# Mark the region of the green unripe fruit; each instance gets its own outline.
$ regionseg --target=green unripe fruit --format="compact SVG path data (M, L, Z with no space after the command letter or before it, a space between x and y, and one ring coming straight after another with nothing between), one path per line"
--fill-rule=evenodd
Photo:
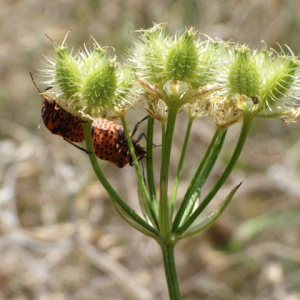
M198 53L195 44L195 32L191 31L192 30L187 30L175 44L170 50L167 58L166 69L168 79L173 80L187 81L188 80L195 76L196 71L198 63Z
M240 50L236 50L234 54L234 61L230 68L228 81L229 85L229 90L231 94L239 94L244 95L250 98L254 96L259 94L260 88L260 77L258 72L258 68L253 58L252 58L248 49L242 49Z
M112 61L102 61L104 62L92 70L86 77L83 85L81 93L82 97L82 104L87 107L87 111L90 111L94 107L107 108L114 105L111 102L117 87L117 80L115 70L115 63Z
M57 59L55 69L55 80L59 86L63 94L64 98L68 99L72 98L79 92L81 84L81 75L78 64L76 60L72 55L68 53L66 47L59 47L56 49Z
M297 63L291 59L278 58L270 64L272 64L269 72L269 76L266 76L266 81L262 93L264 100L270 104L272 104L272 101L276 101L280 100L291 86L295 80L293 76L295 75L296 70L299 66L299 63Z

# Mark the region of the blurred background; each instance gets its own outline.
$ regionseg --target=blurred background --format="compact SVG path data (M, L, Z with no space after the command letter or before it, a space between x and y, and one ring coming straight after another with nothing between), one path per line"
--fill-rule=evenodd
M86 155L49 132L43 125L38 129L42 99L32 83L29 72L33 73L37 83L42 90L46 87L37 75L44 62L43 55L52 55L53 46L45 34L60 44L68 29L72 29L67 43L77 48L85 44L92 46L91 34L103 45L112 45L120 59L136 34L129 31L152 26L153 22L170 22L168 27L172 34L187 26L194 26L199 32L226 40L231 39L259 48L264 46L262 40L270 47L278 48L277 43L289 45L296 55L300 55L300 0L294 0L185 0L146 1L142 0L89 0L85 1L75 0L0 0L0 265L0 299L25 300L102 300L163 300L168 298L159 246L130 227L115 212L104 190L93 174ZM202 234L179 243L176 252L178 272L183 299L234 300L300 300L300 155L299 124L284 125L280 120L256 120L238 164L230 178L206 210L207 214L215 210L232 188L240 182L244 182L228 208L216 224ZM195 120L184 168L179 196L182 196L214 132L214 126L208 119ZM139 211L136 195L134 169L128 166L120 170L108 163L99 161L110 181L132 207ZM204 195L222 172L237 139L240 124L231 128L219 160L203 190ZM174 174L187 121L186 116L181 114L178 121L172 156L171 172ZM145 113L138 109L128 112L128 123L131 128ZM159 147L154 156L159 160ZM159 143L160 134L153 139ZM139 130L145 130L145 124Z

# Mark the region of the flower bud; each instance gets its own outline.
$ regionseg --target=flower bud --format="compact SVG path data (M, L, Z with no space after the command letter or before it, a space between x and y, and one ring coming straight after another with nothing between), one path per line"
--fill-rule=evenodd
M190 119L194 119L198 117L204 117L209 115L209 111L210 105L211 105L209 101L202 101L198 100L192 103L189 103L183 106L183 108L187 114Z
M167 96L166 102L169 104L174 101L179 101L185 96L189 89L188 90L188 85L187 83L175 80L173 81L167 81L164 86L163 89Z
M300 115L300 109L299 107L297 108L293 108L289 110L286 114L287 115L283 117L282 120L286 125L290 125L288 124L295 122L294 120Z
M154 118L162 123L165 123L168 117L168 108L164 102L160 100L154 102L148 107L150 108L146 108L147 112Z

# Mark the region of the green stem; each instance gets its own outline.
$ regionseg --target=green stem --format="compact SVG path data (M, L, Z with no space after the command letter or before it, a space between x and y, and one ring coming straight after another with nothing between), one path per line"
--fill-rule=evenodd
M189 228L214 197L222 186L230 174L236 164L244 146L252 123L253 117L244 113L244 119L243 126L241 130L240 136L235 149L231 158L226 168L215 185L204 199L199 206L183 225L179 227L176 231L176 235L180 235Z
M99 166L94 151L92 138L91 133L91 120L83 124L84 131L87 150L89 153L89 158L94 171L97 176L99 180L110 196L110 198L118 204L129 217L156 237L158 236L158 231L146 222L133 210L128 206L116 192L107 180L105 176Z
M178 166L176 175L174 183L173 191L171 200L170 205L171 217L173 214L176 201L177 193L181 175L182 171L182 168L184 160L188 142L189 140L191 129L194 119L195 118L190 118L188 122L187 128L186 130L184 142L182 148L180 159Z
M163 256L164 266L165 273L168 286L169 296L170 300L181 300L179 286L177 276L175 261L174 256L174 246L173 244L169 244L167 245L162 245L161 247Z
M162 146L161 146L163 150L163 146L165 134L166 130L166 125L164 121L161 125L162 125L161 130L162 128L162 139L161 144Z
M163 136L162 147L161 167L160 176L160 192L159 215L159 226L162 237L168 237L170 234L170 228L171 224L170 219L170 213L168 201L168 188L169 166L171 153L171 149L174 131L178 108L177 106L175 107L170 106L168 112L168 118L166 130Z
M135 151L129 131L124 116L121 117L121 118L125 134L126 135L129 148L130 152L135 168L140 186L148 207L144 208L148 210L147 214L153 225L157 228L158 228L158 222L156 213L154 210L149 198L148 192L146 187L142 173L140 169L138 161L136 157Z
M148 115L147 141L146 151L147 155L147 176L150 199L152 203L153 206L154 204L157 210L156 204L157 205L156 193L154 176L153 163L153 142L154 122L154 118Z
M288 113L287 111L285 115L283 112L274 112L276 113L260 114L256 114L255 117L268 119L269 118L275 118L282 117L288 114Z
M218 127L204 156L190 184L185 195L174 220L172 231L176 231L180 225L184 216L186 216L186 209L193 197L193 201L196 201L201 190L216 161L221 149L227 132L225 128ZM197 192L195 196L195 191Z

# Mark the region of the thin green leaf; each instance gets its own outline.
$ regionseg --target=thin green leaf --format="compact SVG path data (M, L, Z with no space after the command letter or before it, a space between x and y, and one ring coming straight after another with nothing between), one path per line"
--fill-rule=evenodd
M132 218L131 217L127 212L112 199L111 199L114 206L119 214L128 224L134 228L147 236L157 239L158 237L158 235L157 235L152 232L148 230L144 227L142 226Z
M199 199L202 187L200 186L198 186L194 191L191 197L190 198L188 203L181 221L180 226L187 220L192 213L197 200Z
M138 198L142 213L147 223L152 222L150 221L151 213L147 203L147 201L144 194L141 186L139 182L138 184L137 191Z
M186 233L179 237L179 239L182 239L196 234L202 231L214 223L221 215L229 204L236 192L239 188L241 186L242 182L234 188L222 203L218 208L217 210L216 210L212 213L203 221L199 224L189 229Z

